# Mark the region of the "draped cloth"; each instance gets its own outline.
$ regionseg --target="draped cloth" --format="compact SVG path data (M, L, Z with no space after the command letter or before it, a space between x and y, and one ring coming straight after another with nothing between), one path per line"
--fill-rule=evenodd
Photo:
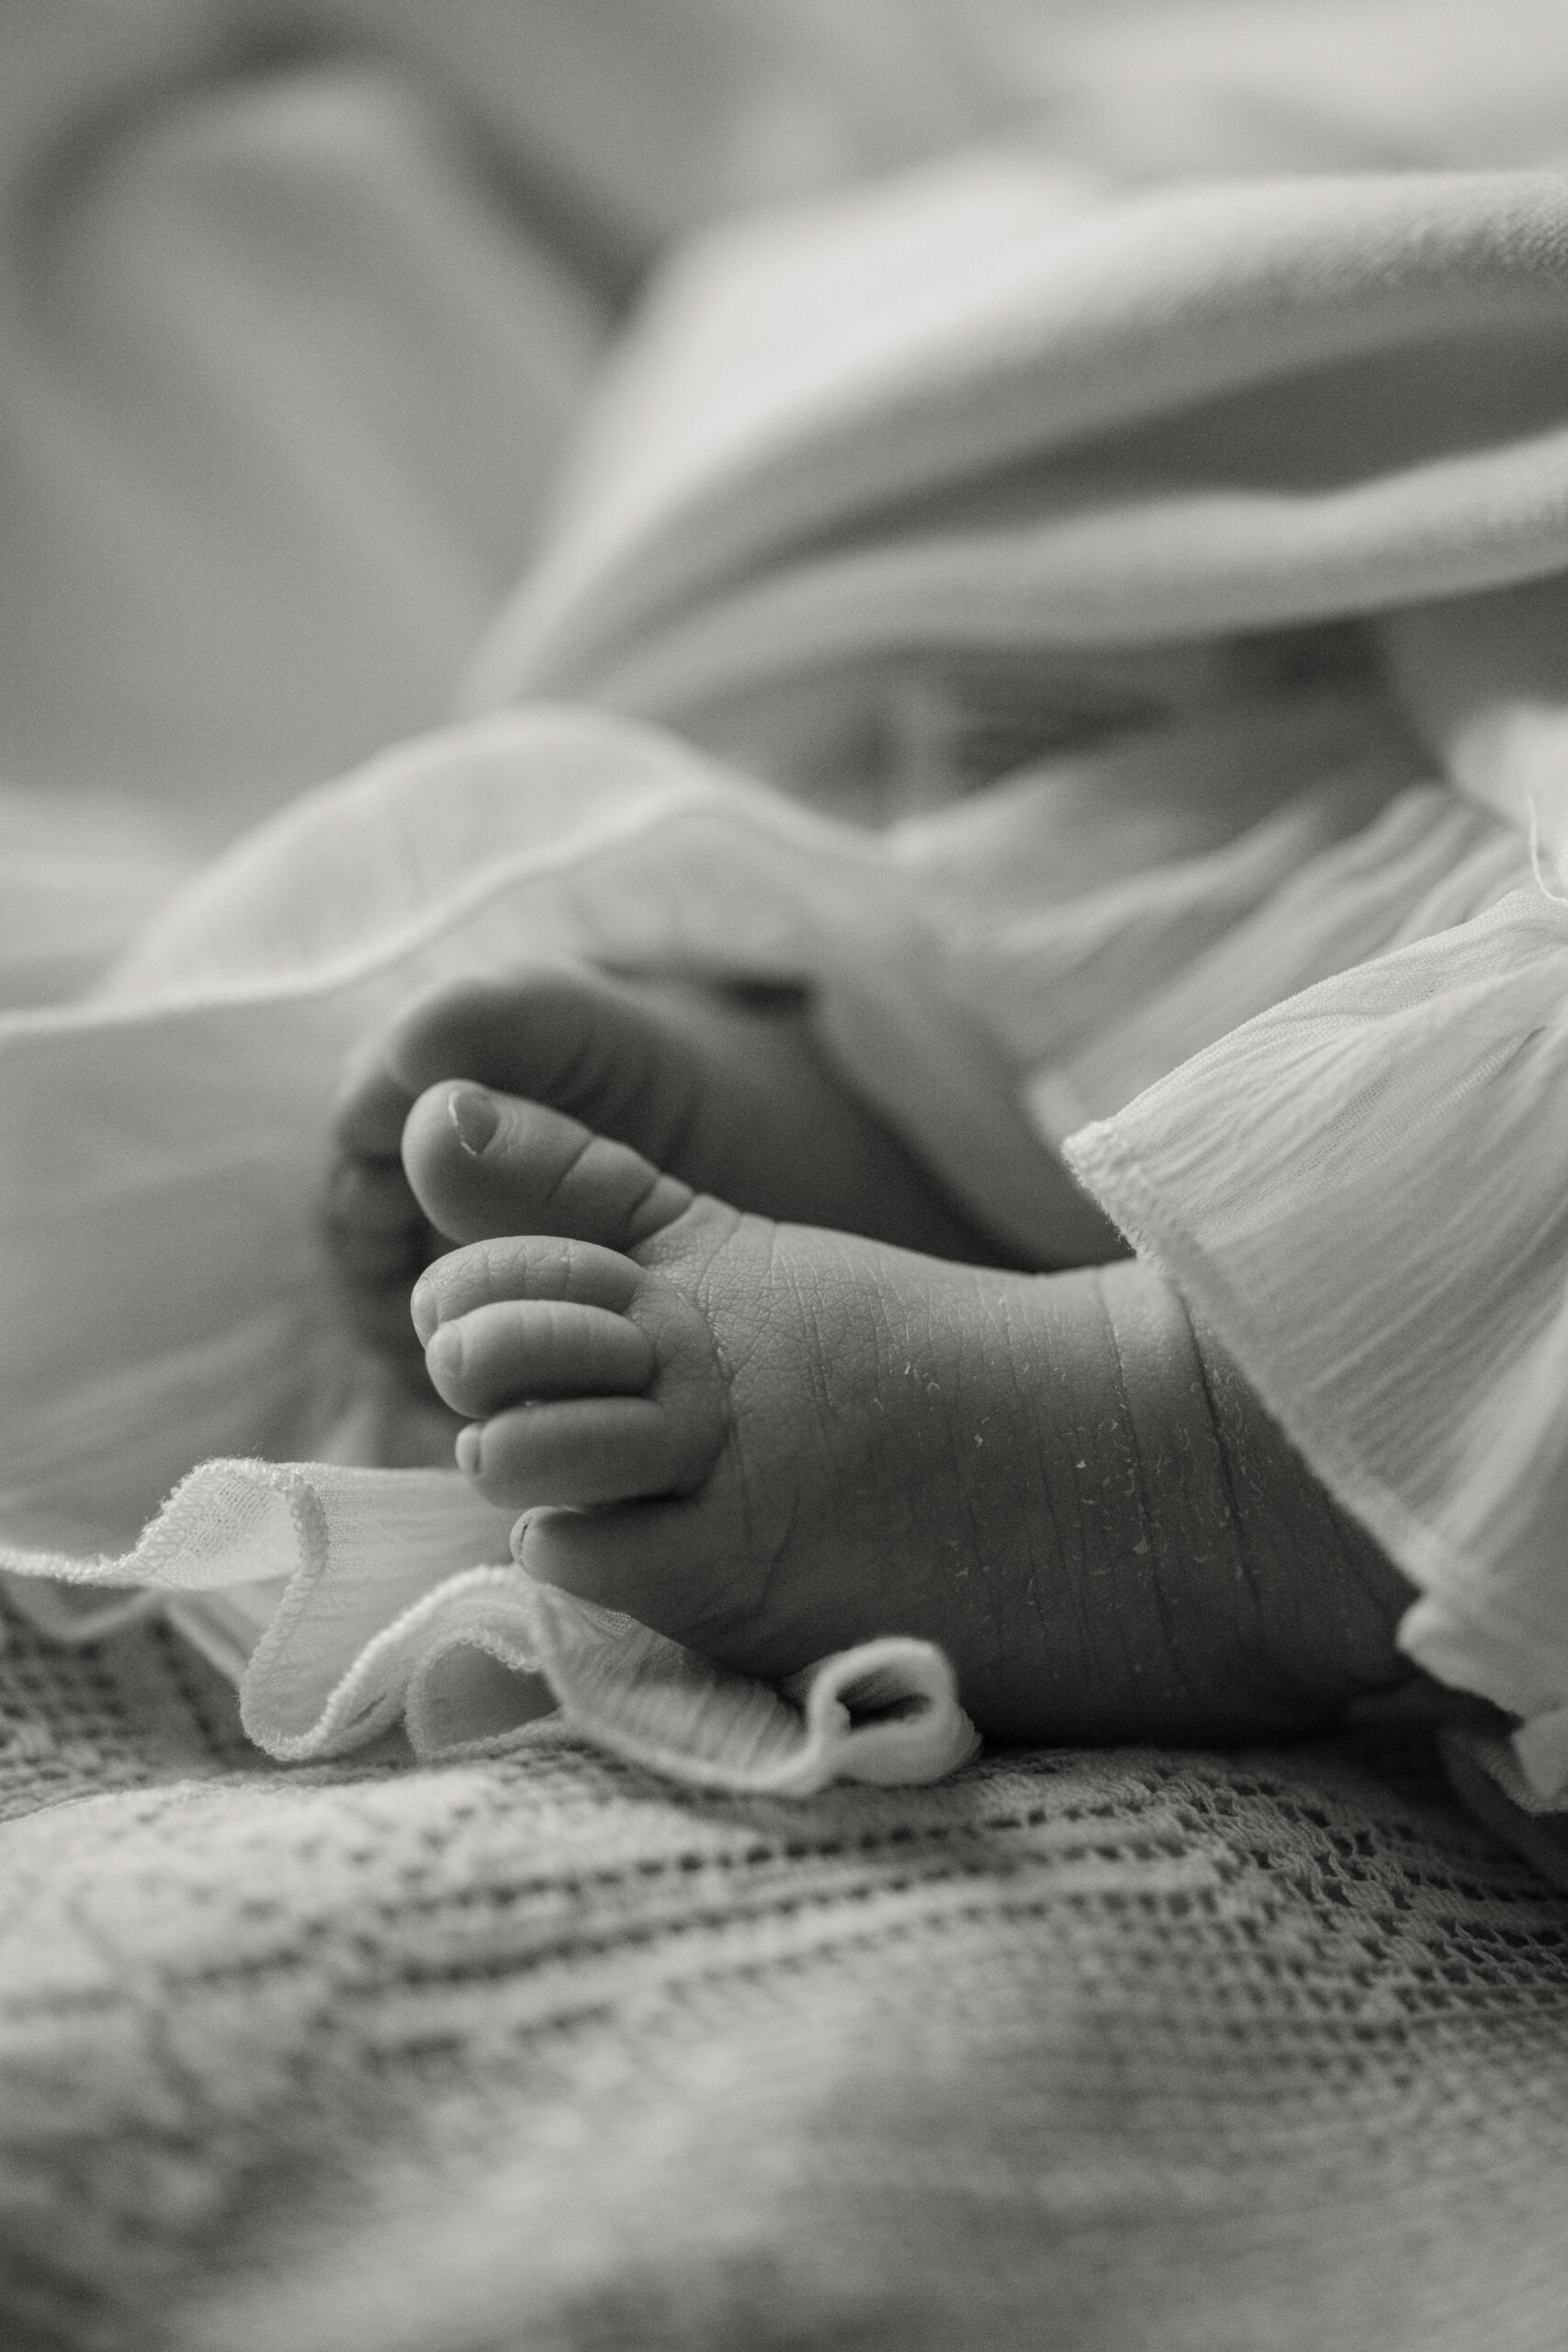
M278 1754L328 1753L404 1712L430 1754L522 1730L549 1686L589 1728L719 1772L941 1771L968 1750L940 1660L901 1653L835 1667L795 1705L714 1679L623 1625L558 1622L453 1473L396 1467L398 1404L335 1315L314 1220L335 1069L411 986L527 955L805 985L824 1050L997 1234L1045 1266L1072 1252L1061 1160L1205 1315L1316 1472L1421 1589L1401 1635L1414 1659L1522 1719L1511 1758L1538 1804L1568 1786L1568 1580L1563 1572L1563 888L1568 421L1562 400L1568 206L1543 92L1568 88L1549 12L1520 6L1514 77L1466 85L1446 31L1400 132L1326 117L1288 38L1251 62L1304 110L1267 171L1230 134L1269 118L1269 89L1165 119L1190 141L1156 193L1125 162L1134 51L1074 22L1032 86L1033 129L999 137L998 60L1031 58L1025 10L986 17L999 49L928 17L967 60L965 150L919 87L892 130L840 74L839 115L802 103L761 181L715 174L636 231L606 184L544 156L549 198L513 186L535 130L479 96L499 17L465 7L439 73L403 10L321 11L325 54L240 51L209 11L126 12L114 81L84 41L53 82L97 139L19 146L6 386L19 546L39 559L8 629L6 975L17 1012L0 1032L1 1531L10 1568L52 1596L144 1587L245 1681L252 1731ZM675 247L605 357L618 277L660 233L783 189L792 200L712 222ZM208 853L288 790L388 740L412 737L364 768ZM905 167L862 188L829 185L890 158Z

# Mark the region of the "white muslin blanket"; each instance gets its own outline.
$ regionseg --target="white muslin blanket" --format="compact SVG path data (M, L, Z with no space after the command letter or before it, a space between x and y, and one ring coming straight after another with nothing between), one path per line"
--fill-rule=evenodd
M728 778L676 744L592 713L537 711L433 737L301 803L175 898L90 999L66 1010L15 1016L4 1028L6 1374L6 1566L51 1585L17 1594L50 1629L90 1637L153 1600L241 1681L245 1724L268 1751L289 1759L339 1753L401 1721L424 1758L494 1744L559 1700L575 1724L626 1756L718 1785L805 1793L832 1779L940 1776L976 1747L941 1655L897 1634L824 1663L787 1699L710 1667L626 1620L536 1588L510 1560L508 1518L477 1500L454 1468L400 1467L413 1414L394 1378L356 1349L341 1313L319 1229L327 1125L344 1054L412 989L440 976L536 955L807 979L819 992L819 1019L891 1096L923 1105L932 1156L965 1169L974 1138L991 1136L982 1176L964 1180L998 1227L1030 1247L1037 1146L1013 1101L1000 1057L960 1008L916 977L931 957L918 901L874 844Z
M454 11L449 74L402 10L336 10L333 55L273 77L227 59L209 11L163 12L170 57L199 28L205 74L83 181L57 175L53 270L12 286L6 397L39 561L1 720L27 794L0 808L7 1017L0 1026L0 1550L57 1625L162 1605L240 1678L252 1734L278 1756L327 1755L402 1721L423 1754L504 1738L555 1699L594 1737L694 1777L776 1790L946 1770L973 1746L942 1660L897 1640L828 1664L785 1696L718 1676L639 1629L535 1591L456 1474L401 1461L399 1397L347 1336L317 1229L327 1122L343 1056L413 987L536 956L806 986L823 1048L994 1232L1043 1266L1074 1257L1097 1225L1062 1164L1207 1317L1318 1474L1421 1589L1401 1637L1417 1661L1521 1718L1513 1758L1540 1803L1568 1789L1568 48L1550 12L1517 1L1514 61L1483 13L1450 10L1426 50L1410 10L1314 11L1383 67L1337 116L1290 39L1229 49L1204 10L1185 50L1077 23L1053 53L1027 8L989 10L936 20L970 71L970 146L874 183L723 222L674 247L631 329L599 360L612 299L587 266L589 199L547 269L452 134L455 109L522 160L543 119L488 103L477 57L513 56L479 0ZM299 799L205 863L200 781L225 708L253 749L212 781L231 831L374 711L401 738L464 669L462 718ZM37 789L105 784L121 717L131 781L169 767L172 829ZM926 84L901 132L777 176L797 189L942 142ZM55 672L64 751L28 763L27 680ZM201 449L244 492L226 530L202 530ZM447 425L433 349L473 355L463 414ZM1035 122L999 138L1001 84L1031 91ZM1132 131L1157 118L1172 149L1135 168ZM124 606L126 643L77 628ZM661 229L723 206L671 198Z

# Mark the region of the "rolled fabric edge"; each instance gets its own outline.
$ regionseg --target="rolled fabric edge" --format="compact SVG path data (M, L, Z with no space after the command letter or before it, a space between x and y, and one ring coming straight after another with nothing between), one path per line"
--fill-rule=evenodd
M975 1758L980 1736L960 1704L952 1663L932 1643L891 1634L812 1663L781 1689L725 1668L632 1620L537 1583L513 1565L435 1566L426 1590L377 1621L367 1571L366 1506L384 1502L388 1551L398 1546L398 1503L406 1487L425 1507L401 1539L401 1590L428 1552L432 1475L237 1460L208 1462L190 1474L130 1552L114 1559L0 1550L7 1594L45 1637L83 1645L159 1611L238 1687L243 1730L277 1762L316 1762L353 1752L401 1724L421 1763L507 1752L550 1715L604 1752L684 1784L729 1793L807 1798L840 1780L888 1786L939 1781ZM347 1663L309 1690L300 1676L315 1611ZM344 1642L344 1611L364 1623ZM202 1524L214 1539L203 1558Z

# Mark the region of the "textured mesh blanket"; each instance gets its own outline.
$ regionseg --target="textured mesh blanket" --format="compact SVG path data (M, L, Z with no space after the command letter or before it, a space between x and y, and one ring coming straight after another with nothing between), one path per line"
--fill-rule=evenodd
M1568 1907L1450 1803L1426 1758L1404 1748L1180 1758L1150 1752L990 1758L934 1790L837 1791L806 1804L710 1797L654 1783L542 1724L524 1751L487 1764L414 1769L400 1750L292 1772L271 1767L239 1737L231 1696L164 1628L136 1629L94 1654L45 1650L17 1625L1 1657L0 2180L7 2352L456 2352L814 2346L1318 2352L1557 2352L1568 2329L1561 2191L1568 2143Z

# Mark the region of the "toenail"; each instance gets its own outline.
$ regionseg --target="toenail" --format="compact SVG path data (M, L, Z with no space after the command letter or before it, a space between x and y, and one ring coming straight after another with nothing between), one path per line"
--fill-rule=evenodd
M426 1276L421 1276L412 1288L410 1298L410 1310L414 1329L422 1344L428 1344L439 1323L440 1310L434 1288Z
M500 1123L500 1114L492 1098L479 1089L468 1087L455 1092L449 1102L449 1116L462 1149L472 1157L479 1157L492 1139Z
M481 1451L481 1435L479 1426L471 1422L459 1431L455 1442L455 1454L459 1468L470 1476L479 1469Z

